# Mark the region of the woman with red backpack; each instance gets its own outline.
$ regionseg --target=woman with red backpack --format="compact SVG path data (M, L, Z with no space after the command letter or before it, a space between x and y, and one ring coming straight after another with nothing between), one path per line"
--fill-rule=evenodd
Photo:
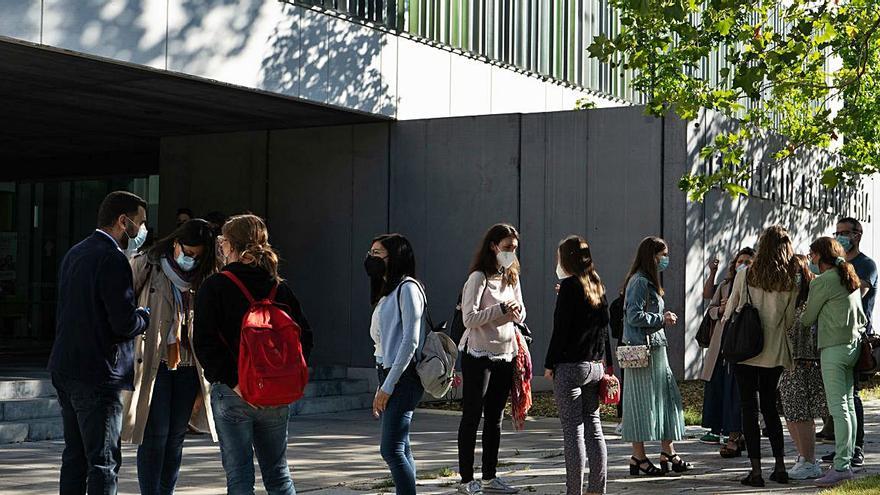
M253 301L259 305L273 299L271 306L282 309L283 313L263 308L275 318L286 318L286 324L278 329L296 329L301 349L286 357L291 361L300 360L298 368L305 370L303 356L307 357L312 346L311 331L297 299L279 274L279 258L268 241L268 231L262 219L253 215L239 215L229 219L222 227L222 235L217 238L218 254L225 265L221 272L207 278L197 296L195 306L195 329L193 340L195 353L204 370L206 379L212 383L211 404L221 448L222 463L227 476L227 491L229 495L250 494L254 492L255 475L253 457L257 455L265 488L270 495L291 495L295 493L286 458L289 404L267 405L253 403L255 395L249 394L251 376L240 376L239 371L251 356L241 354L241 335L246 335L243 323L244 316L254 311Z

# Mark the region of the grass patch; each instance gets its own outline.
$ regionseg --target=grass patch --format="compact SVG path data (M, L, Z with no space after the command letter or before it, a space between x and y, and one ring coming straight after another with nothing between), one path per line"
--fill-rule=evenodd
M703 382L699 380L691 380L679 382L683 403L685 420L687 426L702 424ZM528 414L534 417L558 417L558 410L552 392L544 391L540 392L533 392L533 406ZM424 408L460 411L461 407L460 399L451 401L433 402L424 402L419 406ZM602 421L617 422L617 406L600 405L600 413ZM871 390L876 393L876 398L880 398L880 379L876 379ZM510 416L509 405L505 412L506 417Z
M861 495L873 493L880 493L880 476L872 476L847 482L837 487L827 490L821 492L822 495Z
M372 485L370 489L377 490L381 490L389 488L393 488L395 486L393 481L391 478L387 478L380 481Z
M438 470L421 473L417 474L417 479L422 480L434 480L440 478L452 477L457 475L456 471L449 467L443 467Z
M880 375L873 375L868 380L860 381L861 392L860 390L860 395L863 400L876 400L880 399Z

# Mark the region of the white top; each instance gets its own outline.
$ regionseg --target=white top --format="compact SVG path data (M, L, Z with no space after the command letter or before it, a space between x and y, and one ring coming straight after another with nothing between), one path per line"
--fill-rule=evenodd
M387 297L383 296L377 303L371 316L370 335L374 343L374 356L376 359L377 364L382 364L382 351L381 344L380 321L380 310Z

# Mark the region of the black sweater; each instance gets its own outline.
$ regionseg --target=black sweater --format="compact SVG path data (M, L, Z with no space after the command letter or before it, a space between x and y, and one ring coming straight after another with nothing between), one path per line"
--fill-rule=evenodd
M194 321L193 344L194 351L204 370L205 377L210 383L221 382L233 389L238 383L237 368L242 320L249 307L249 303L238 287L224 275L218 273L206 279L196 294ZM275 283L269 273L263 269L240 263L232 263L223 268L239 278L249 290L254 298L258 300L267 296ZM308 358L313 344L312 332L297 299L287 284L281 282L275 300L293 319L303 329L301 337L304 355Z
M553 332L545 361L545 368L553 370L558 363L572 363L603 360L603 355L610 360L610 343L607 329L609 321L608 307L604 297L599 307L591 306L585 298L582 284L575 276L561 280L555 308Z

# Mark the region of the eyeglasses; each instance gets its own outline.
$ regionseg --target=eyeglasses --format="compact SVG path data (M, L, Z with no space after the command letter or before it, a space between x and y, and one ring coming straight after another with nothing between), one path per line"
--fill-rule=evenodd
M862 234L862 232L857 230L848 230L846 231L839 231L834 233L835 236L847 236L858 235Z

